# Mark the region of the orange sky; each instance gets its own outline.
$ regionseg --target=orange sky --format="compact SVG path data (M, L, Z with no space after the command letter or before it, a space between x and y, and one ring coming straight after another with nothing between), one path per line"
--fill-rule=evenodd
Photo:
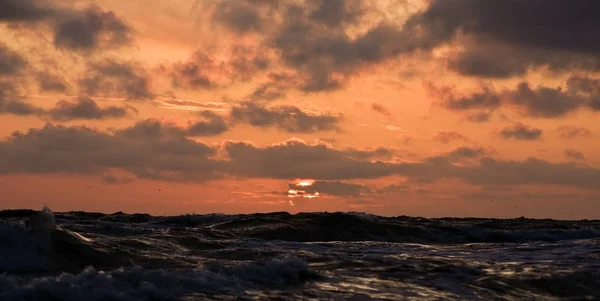
M45 204L58 211L145 212L153 214L208 213L212 212L239 213L281 211L363 211L384 215L583 218L600 218L600 123L597 118L600 110L600 46L590 42L600 36L597 28L581 36L573 11L558 7L508 2L434 1L301 0L297 1L235 0L118 1L114 0L82 1L11 1L0 1L0 30L0 190L0 208L39 208ZM553 28L552 20L524 13L532 9L545 10L546 15L564 17L564 28ZM310 180L311 186L297 186L302 180Z

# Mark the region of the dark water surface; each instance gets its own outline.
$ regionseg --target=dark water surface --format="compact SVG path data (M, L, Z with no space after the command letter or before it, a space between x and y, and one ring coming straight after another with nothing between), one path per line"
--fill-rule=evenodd
M142 214L106 214L81 212L53 213L49 211L12 210L0 212L0 300L287 300L594 300L600 298L600 221L566 221L522 219L430 219L406 217L389 218L359 213L327 213L227 215L216 214L158 217Z

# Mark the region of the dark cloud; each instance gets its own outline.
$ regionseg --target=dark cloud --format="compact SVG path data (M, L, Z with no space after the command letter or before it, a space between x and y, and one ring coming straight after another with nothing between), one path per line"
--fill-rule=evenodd
M365 33L355 38L351 38L340 28L331 28L324 30L322 26L302 18L290 18L288 24L284 24L283 29L274 37L273 42L275 48L281 51L281 57L285 64L299 71L303 78L304 82L301 86L302 90L310 92L333 90L341 87L348 76L354 74L363 66L381 62L396 55L402 50L398 42L400 38L398 29L385 23L372 28Z
M23 101L18 95L15 87L12 82L2 81L0 84L0 114L10 114L23 116L32 115L37 115L43 113L43 109L41 109L33 105Z
M510 139L512 138L518 140L526 140L530 141L535 140L540 140L542 136L542 130L525 125L521 123L517 123L512 126L504 128L500 133L500 136L505 139Z
M39 72L36 77L38 82L39 87L41 91L64 92L68 90L68 85L64 79L58 75L47 72Z
M390 116L392 115L390 111L384 106L378 103L372 103L372 108L373 110L386 116Z
M518 108L527 116L541 118L556 118L565 116L580 109L585 108L595 111L600 110L600 80L592 78L574 75L568 78L566 88L553 88L544 86L532 87L528 82L522 82L513 90L505 89L501 91L497 91L490 87L483 87L482 91L463 96L456 96L450 92L441 92L435 88L429 88L435 96L442 98L441 105L448 109L456 111L478 109L494 110L504 106L512 106Z
M332 148L322 144L311 145L295 138L282 143L261 148L245 142L228 142L223 146L229 157L229 167L231 173L246 177L256 177L286 179L310 178L324 180L338 180L358 178L375 178L392 174L394 166L386 163L352 159L353 151L349 151Z
M105 11L95 7L91 7L79 13L62 20L55 25L54 42L55 46L59 48L80 51L88 51L115 48L130 44L133 39L132 35L134 30L129 26L112 11Z
M269 59L259 52L258 54L252 56L253 49L249 47L238 46L234 46L231 51L232 59L228 63L229 72L232 72L232 80L236 80L247 81L253 78L254 75L260 71L265 70L269 67L270 63Z
M234 32L241 34L253 31L260 31L264 25L264 21L261 15L260 9L256 4L251 1L225 0L217 4L215 11L212 17L214 21L216 21L226 26Z
M54 108L48 111L48 115L53 119L59 121L64 121L80 119L98 119L121 118L137 114L138 111L134 108L130 106L113 106L101 107L92 99L88 97L79 97L76 101L72 102L64 100L59 101Z
M27 62L22 55L15 51L7 47L7 46L0 42L0 75L4 75L13 76L22 72L27 66Z
M170 181L199 181L218 178L217 172L221 163L208 159L216 152L213 148L186 138L179 133L161 129L159 124L152 133L144 132L141 128L148 129L148 122L133 129L127 129L110 134L84 127L63 127L49 124L39 129L31 129L26 132L14 132L11 136L0 142L0 173L72 173L101 175L113 169L119 169L140 178Z
M495 109L501 106L501 96L489 87L483 86L481 92L475 92L465 96L455 96L454 93L450 93L447 91L443 92L434 87L430 86L428 88L431 93L436 96L442 98L441 105L450 110L460 111L474 109Z
M127 138L140 139L157 140L163 137L185 137L186 133L186 130L171 123L162 122L157 119L147 119L138 122L133 126L117 131L120 135Z
M364 160L381 159L381 160L394 158L395 151L391 149L383 147L379 147L374 149L364 149L348 148L344 150L348 157L358 160Z
M446 43L456 38L462 41L465 49L450 58L450 67L462 74L487 77L506 77L524 74L528 69L536 67L546 67L552 70L559 71L574 69L589 69L598 70L600 66L600 45L597 41L600 36L600 24L594 12L600 8L598 2L591 0L568 2L558 0L536 1L513 1L433 0L425 10L412 16L405 26L405 31L418 29L422 38L420 44L432 47Z
M326 1L310 1L301 4L296 3L283 6L274 21L281 20L274 31L267 33L268 44L278 52L283 63L297 72L301 80L297 87L307 92L317 92L337 89L343 86L349 77L356 74L364 67L377 64L405 52L412 47L399 27L391 22L383 21L372 23L366 26L364 22L369 14L375 10L373 3L368 1L355 0L349 1ZM359 27L366 29L355 35L350 35L348 29Z
M255 89L247 98L250 101L271 101L276 100L282 98L286 96L286 92L288 88L284 86L271 83L264 83Z
M489 158L481 158L479 165L460 168L447 166L438 168L438 177L449 178L457 178L474 185L526 185L531 184L554 185L559 185L595 189L599 189L593 182L600 180L600 170L593 167L570 163L552 163L534 158L530 158L522 161L501 161Z
M16 0L1 0L0 5L0 21L11 22L23 22L27 23L46 22L53 27L53 41L56 48L86 52L120 47L131 43L133 39L133 29L112 11L104 10L96 6L91 6L84 9L77 9L70 6L62 6L56 1Z
M353 197L357 197L363 194L371 193L371 189L364 185L345 182L339 181L314 181L310 186L305 186L297 184L288 184L288 188L297 192L295 195L299 196L308 195L314 195L317 193L320 195L329 195L338 196Z
M224 118L219 115L213 113L209 111L205 111L199 114L207 120L203 121L198 121L192 124L188 127L187 132L189 136L211 136L218 135L225 132L229 129L227 124Z
M368 8L364 0L316 0L311 2L314 3L316 8L309 15L310 19L317 22L331 27L335 27L346 24L352 24L360 20L361 17L367 12Z
M446 132L439 132L435 134L432 138L434 141L438 141L444 144L447 144L455 140L466 140L468 139L464 136L454 131L448 131Z
M515 105L522 107L526 110L527 115L534 117L556 117L563 116L570 112L572 112L581 107L586 101L571 91L564 92L559 88L550 88L541 86L533 90L528 83L520 83L515 91L508 92L511 102Z
M321 144L308 144L298 140L291 140L281 144L259 147L243 142L226 142L222 149L227 159L219 160L215 157L219 149L186 138L184 131L174 126L151 120L141 122L132 127L107 133L84 127L69 127L50 125L25 132L16 132L0 142L0 173L68 173L104 175L113 170L119 170L140 178L168 181L203 181L221 178L226 175L241 177L285 179L289 180L310 178L319 181L340 181L354 179L378 178L393 175L405 177L414 182L431 182L446 179L457 179L469 184L482 186L555 185L597 189L600 178L600 169L578 163L553 163L533 158L520 161L498 160L484 156L477 160L465 161L456 165L450 158L458 156L473 158L480 156L480 150L466 151L460 150L415 162L387 162L352 159L344 149L337 149ZM321 189L348 193L350 187L334 184Z
M467 120L478 123L488 122L490 119L492 114L488 112L476 112L467 115Z
M566 139L571 139L579 137L590 137L592 136L592 132L588 129L584 127L570 126L561 126L556 129L556 131L561 138Z
M298 132L303 133L310 133L319 131L338 130L338 125L341 120L341 117L329 114L322 114L320 115L308 113L296 107L292 106L265 107L252 103L244 103L238 106L233 107L230 114L232 119L237 122L247 123L253 126L260 127L270 127L274 126L292 133Z
M183 62L177 62L170 67L174 87L181 87L191 89L197 89L201 88L205 89L217 87L217 83L212 79L210 74L217 72L218 67L212 58L202 52L196 51L192 56L190 60Z
M407 184L390 184L376 190L377 194L395 194L406 193L410 191L411 190L411 186Z
M564 152L566 158L572 160L585 160L585 156L579 151L575 149L566 149Z
M2 0L0 3L0 21L38 21L48 17L56 13L55 9L46 2L33 0Z
M285 96L287 91L297 84L297 79L294 75L286 73L282 73L270 72L268 75L268 81L261 84L248 96L246 98L247 101L271 101L286 97Z
M90 63L87 68L85 75L79 81L80 88L84 94L91 96L102 96L123 97L134 100L152 99L154 96L150 89L150 82L147 74L143 67L133 62L121 62L111 59L107 59L101 61Z
M149 119L137 122L134 126L128 128L121 131L121 134L126 137L131 137L151 139L157 139L164 136L189 137L200 136L215 136L227 131L228 127L223 118L213 113L207 111L200 114L205 120L198 121L191 123L186 127L182 127L171 123L162 122L156 119Z
M445 156L450 162L454 162L459 161L463 159L469 159L478 158L483 156L488 153L488 151L481 147L460 147L445 155Z
M422 160L423 163L434 165L444 165L456 163L460 163L464 164L469 162L473 163L477 159L479 159L487 155L490 155L494 151L487 150L481 147L459 147L452 151L447 153L438 155L436 156L428 157ZM423 175L422 178L428 178L428 181L433 181L432 176L430 175Z
M81 119L96 119L121 118L137 114L137 110L130 106L114 106L100 107L93 99L86 97L80 97L75 101L60 100L52 109L46 109L24 101L14 93L14 90L9 83L0 83L0 113L24 116L34 115L40 117L46 117L58 121L65 121Z
M18 99L8 99L8 100L0 98L0 113L24 116L33 115L39 115L44 113L45 111L33 105Z
M114 175L110 174L106 174L102 176L102 179L105 183L115 185L127 184L133 182L134 180L134 178L128 177L118 177Z

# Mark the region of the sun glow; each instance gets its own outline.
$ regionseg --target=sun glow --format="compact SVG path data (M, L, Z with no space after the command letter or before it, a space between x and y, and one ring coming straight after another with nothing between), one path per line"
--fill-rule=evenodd
M297 186L304 186L302 187L311 186L314 182L314 180L303 180L299 182L298 181Z
M295 198L300 197L312 199L312 198L316 198L320 196L319 192L313 189L307 188L314 184L315 180L301 180L295 184L291 184L289 189L287 192L287 198Z

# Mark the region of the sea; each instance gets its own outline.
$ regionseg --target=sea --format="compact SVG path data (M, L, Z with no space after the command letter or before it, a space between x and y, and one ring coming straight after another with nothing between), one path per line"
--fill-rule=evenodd
M79 300L338 300L600 300L600 220L561 221L557 220L520 218L513 219L385 217L362 213L327 212L290 214L285 212L237 215L215 214L168 216L153 216L145 214L70 212L54 213L47 207L43 210L0 210L0 301Z

